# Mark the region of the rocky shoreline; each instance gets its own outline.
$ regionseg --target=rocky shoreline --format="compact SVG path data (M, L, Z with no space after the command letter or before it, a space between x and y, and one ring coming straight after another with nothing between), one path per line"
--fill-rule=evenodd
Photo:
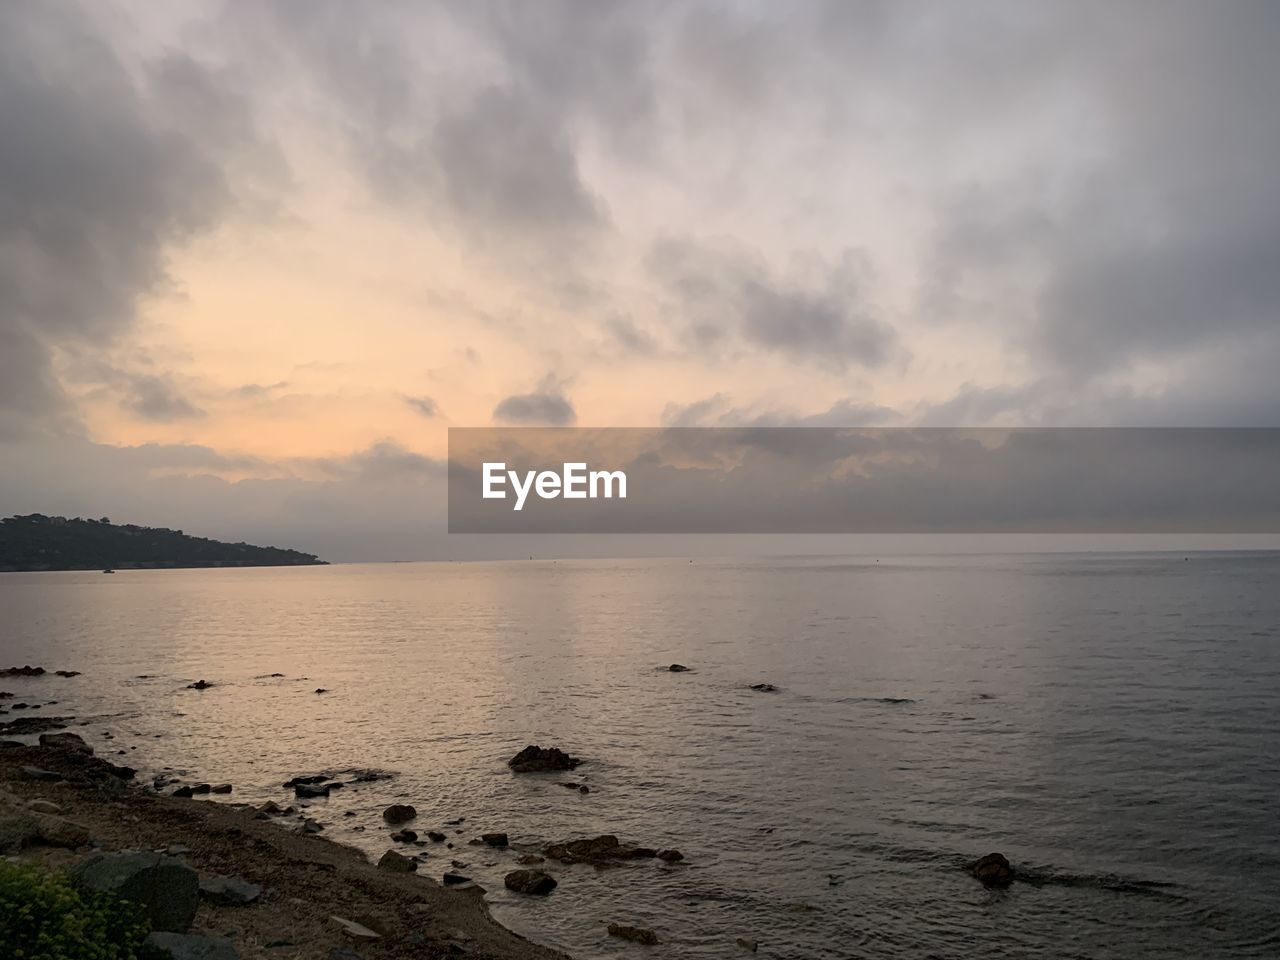
M36 746L6 740L0 751L0 849L13 860L51 870L99 878L106 887L152 890L149 911L164 918L153 923L158 943L176 958L305 960L383 960L464 956L494 960L565 960L565 954L531 943L492 920L478 885L447 886L396 865L370 863L362 853L307 831L292 831L254 806L216 801L197 802L151 791L132 783L132 771L97 758L72 735L52 735ZM172 921L175 909L185 922Z

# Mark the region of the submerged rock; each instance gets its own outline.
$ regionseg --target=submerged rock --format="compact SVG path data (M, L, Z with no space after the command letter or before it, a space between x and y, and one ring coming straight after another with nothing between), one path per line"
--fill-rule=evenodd
M504 884L506 888L519 893L530 895L547 895L557 886L557 881L546 872L535 870L517 870L506 874L504 878Z
M493 833L487 833L480 836L483 843L491 847L504 848L509 845L508 835L504 832L495 832Z
M417 811L412 805L404 804L393 804L385 809L382 816L385 822L392 824L399 824L415 819L417 815Z
M308 799L325 798L330 795L331 785L319 783L296 783L294 787L295 796L299 798Z
M987 886L1000 887L1008 886L1012 882L1014 875L1012 868L1007 858L1001 853L995 852L983 856L972 865L970 869L973 876Z
M508 761L508 765L515 773L573 770L583 762L580 758L572 757L557 747L545 748L535 745L529 745Z
M745 938L736 938L735 944L746 951L754 953L758 951L758 942L754 940L750 940Z
M405 843L417 842L418 836L415 831L407 829L403 829L391 834L390 839L396 842Z
M95 856L75 869L72 876L85 888L140 904L145 911L152 929L163 932L182 933L188 929L198 908L199 880L196 870L171 857L144 853L114 853Z
M676 673L689 672L690 668L684 665L677 663L672 663L668 668L668 672Z
M762 683L764 682L749 685L749 689L758 692L763 692L770 693L777 692L778 688L773 683Z
M587 863L599 866L626 860L652 858L656 856L656 851L650 848L623 846L615 835L604 835L593 838L581 839L547 846L543 851L546 856L566 864Z
M437 831L427 831L426 836L433 842L443 842L447 839L446 835Z
M644 945L656 945L660 942L655 932L650 929L614 923L609 923L608 928L608 935Z
M206 680L202 679L188 685L187 685L186 689L200 690L208 689L214 686L214 684Z
M0 677L13 677L22 676L31 677L44 675L47 671L42 667L33 667L29 665L19 667L11 667L0 671Z
M667 862L679 862L684 860L684 856L679 850L673 849L659 850L656 855L658 859Z

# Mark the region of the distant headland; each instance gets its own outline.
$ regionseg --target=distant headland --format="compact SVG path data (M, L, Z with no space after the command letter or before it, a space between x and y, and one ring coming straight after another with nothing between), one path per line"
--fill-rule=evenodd
M290 549L223 542L184 534L181 530L125 524L112 524L108 518L86 519L36 514L0 519L0 572L25 571L92 570L317 565L326 564L316 556Z

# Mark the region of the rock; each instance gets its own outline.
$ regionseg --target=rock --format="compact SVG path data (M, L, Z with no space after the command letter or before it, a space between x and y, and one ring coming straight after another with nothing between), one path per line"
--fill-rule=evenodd
M38 813L57 815L62 814L62 809L56 804L50 801L41 799L36 799L27 804L28 809Z
M262 887L237 877L215 876L200 877L199 892L202 897L214 903L229 906L247 905L258 900L262 893Z
M259 818L264 819L281 814L284 811L273 801L268 801L257 808L257 814Z
M381 939L381 935L366 926L333 914L329 919L330 923L346 935L357 940L372 941Z
M300 830L305 834L318 834L324 830L324 826L314 819L305 819Z
M378 868L394 872L406 873L415 871L418 863L394 850L387 850L378 862Z
M759 692L764 692L768 693L777 692L778 688L773 683L758 683L749 685L749 689Z
M655 933L650 929L614 923L609 923L608 928L608 935L644 945L657 945L659 941Z
M690 668L684 665L677 663L673 663L668 668L669 672L676 673L688 672Z
M544 748L534 745L529 745L508 761L508 765L515 773L573 770L584 761L570 756L558 748Z
M181 786L176 788L171 795L176 798L191 798L194 794L194 789L190 786Z
M459 874L451 873L444 873L442 879L444 885L457 885L472 882L470 878Z
M0 732L10 736L30 735L63 728L69 725L74 718L57 716L44 716L40 717L28 716L9 721L0 723Z
M193 794L200 795L208 795L212 790L211 784L203 783L201 784L193 785L191 788Z
M306 799L326 798L330 795L331 785L327 784L297 783L294 787L295 797Z
M504 848L509 845L508 835L504 832L496 832L494 833L487 833L480 836L483 843L491 847Z
M595 865L607 865L614 862L634 859L653 858L657 852L649 848L623 846L615 835L604 835L595 838L581 839L558 844L548 845L543 852L547 857L567 864L580 863L589 863Z
M24 676L31 677L44 675L47 671L42 667L34 667L28 665L21 667L12 667L4 670L0 670L0 677L9 677Z
M416 810L413 806L406 804L394 804L383 810L383 818L385 822L392 824L398 824L407 822L416 818L417 814Z
M331 776L324 774L318 775L308 775L298 776L286 781L282 786L287 789L295 787L300 784L311 785L323 783L332 780Z
M974 877L978 879L985 885L995 887L1004 887L1009 885L1015 876L1008 860L1002 853L991 853L982 857L972 865L971 870Z
M682 853L675 849L659 850L656 855L657 859L667 862L681 862L684 858Z
M519 857L516 862L521 865L529 866L544 863L546 858L533 854L526 854Z
M317 694L323 694L329 691L325 688L316 688L314 692Z
M58 670L54 672L56 676L66 678L76 677L80 675L80 671L66 670Z
M71 849L86 845L91 840L88 831L82 826L64 818L30 809L0 807L0 851L16 851L34 845L41 845Z
M416 832L408 829L403 829L391 834L390 839L396 842L403 843L410 843L416 841L418 837Z
M160 956L180 960L238 960L238 955L230 939L222 937L213 937L162 932L153 932L147 938L146 943L158 952Z
M113 853L98 855L79 865L72 873L76 881L85 888L140 904L144 909L153 930L183 934L189 927L198 908L199 880L196 870L173 858L156 854L140 853Z
M347 948L334 947L330 950L327 960L364 960L361 956L355 952Z
M211 787L211 793L216 794L229 794L232 792L233 788L231 784L222 784Z
M20 768L21 775L26 779L47 782L59 782L65 779L63 775L59 773L28 766L24 766Z
M546 872L535 870L517 870L506 874L504 878L504 884L506 888L518 893L530 895L547 895L557 886L557 881Z
M187 686L187 689L204 690L212 687L215 685L207 680L201 679Z
M589 794L590 790L589 785L584 784L579 786L578 790L580 794Z
M758 951L758 942L754 940L749 940L745 938L737 938L734 943L739 947L750 952L754 953Z
M62 733L44 733L39 736L39 744L42 748L73 751L92 755L93 750L79 735L69 732Z
M435 831L427 831L426 836L433 842L443 842L447 839L445 834Z

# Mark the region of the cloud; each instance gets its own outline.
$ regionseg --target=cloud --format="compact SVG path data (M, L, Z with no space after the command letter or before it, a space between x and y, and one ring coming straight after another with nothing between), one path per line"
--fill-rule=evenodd
M422 396L406 396L404 399L405 403L413 410L425 418L432 419L439 416L440 412L438 404L433 398L424 395Z
M125 64L105 36L95 30L96 18L70 4L19 2L0 5L0 126L11 133L0 139L0 343L0 433L16 419L32 430L72 414L52 366L54 352L67 347L101 347L130 326L140 297L161 291L167 282L166 263L169 248L212 227L235 200L228 178L228 159L251 134L242 101L228 91L217 91L217 80L199 63L178 53L154 62ZM144 385L136 400L141 412L176 409L153 385Z
M576 422L577 416L573 405L563 394L561 384L553 377L547 376L534 392L508 396L497 404L493 412L493 420L498 423L527 426L571 426Z
M204 417L204 411L188 401L166 377L152 375L135 375L130 378L125 399L125 406L140 418L154 422L168 422Z
M790 359L841 369L853 364L871 368L883 366L901 354L895 330L876 316L865 294L869 269L863 258L849 251L832 265L815 258L802 264L796 275L776 277L762 257L685 240L665 240L654 245L648 256L649 273L667 297L667 310L705 356L745 347L778 353Z

